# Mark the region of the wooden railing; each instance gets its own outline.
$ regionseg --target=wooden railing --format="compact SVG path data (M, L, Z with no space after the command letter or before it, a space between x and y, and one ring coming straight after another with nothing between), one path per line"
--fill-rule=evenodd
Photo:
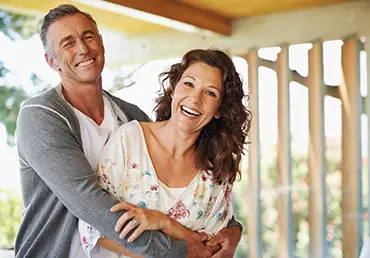
M277 177L277 181L280 187L285 190L280 193L277 201L278 223L278 258L294 257L292 197L291 193L292 185L290 124L295 122L290 120L289 83L295 81L308 88L309 108L309 144L308 153L309 217L309 257L320 258L328 257L326 238L327 223L326 182L327 166L325 136L324 109L324 97L328 95L341 100L342 104L342 156L341 160L342 176L342 245L344 258L353 258L358 257L363 238L362 211L362 170L361 137L361 114L370 114L369 98L360 96L360 51L366 48L359 38L350 38L345 40L342 49L342 83L337 86L331 86L325 85L323 77L323 43L319 41L312 43L313 47L309 51L309 73L307 77L300 75L297 71L289 69L289 61L288 46L282 46L276 62L263 59L258 57L257 51L252 51L242 57L248 62L248 76L250 96L250 104L253 114L252 128L249 139L251 143L248 154L248 209L247 214L249 257L254 258L263 258L261 208L261 159L259 121L258 67L262 66L275 70L278 80L278 106ZM370 118L368 124L368 132L370 127Z

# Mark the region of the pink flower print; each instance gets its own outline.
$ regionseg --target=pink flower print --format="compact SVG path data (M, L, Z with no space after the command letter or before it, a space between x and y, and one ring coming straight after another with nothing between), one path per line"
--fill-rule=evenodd
M151 191L157 191L158 189L158 185L152 185L150 188Z
M140 166L136 163L134 162L129 166L133 169L135 169L139 167Z
M225 198L227 201L228 203L230 200L231 191L232 191L230 186L227 186L226 190L225 191Z
M114 160L111 164L113 165L111 166L115 166L117 164Z
M99 180L102 180L104 182L105 190L109 191L113 191L111 192L116 193L114 186L111 184L106 174L104 173L101 175L103 176L99 176Z
M86 236L84 236L83 235L82 240L85 245L87 243L87 239Z
M173 207L169 210L168 215L168 216L177 220L178 219L185 218L190 216L190 212L186 207L182 201L183 200L180 200L176 203L175 208Z

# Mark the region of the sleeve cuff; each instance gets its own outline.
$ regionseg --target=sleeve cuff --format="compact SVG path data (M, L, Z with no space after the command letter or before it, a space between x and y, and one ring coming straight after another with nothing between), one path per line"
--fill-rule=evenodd
M100 232L94 228L92 226L81 220L79 220L78 224L78 228L80 236L80 241L84 251L89 258L90 254L98 247L96 245L98 240L102 237Z

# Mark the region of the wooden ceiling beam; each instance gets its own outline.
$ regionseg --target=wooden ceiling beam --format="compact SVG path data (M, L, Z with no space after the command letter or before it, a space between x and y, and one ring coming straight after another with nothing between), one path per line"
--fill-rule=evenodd
M149 0L151 1L143 0L105 0L108 2L155 15L167 18L176 21L195 26L201 29L208 30L223 35L230 36L232 32L232 28L231 23L229 19L218 14L205 10L194 7L187 4L182 3L178 1L168 0Z

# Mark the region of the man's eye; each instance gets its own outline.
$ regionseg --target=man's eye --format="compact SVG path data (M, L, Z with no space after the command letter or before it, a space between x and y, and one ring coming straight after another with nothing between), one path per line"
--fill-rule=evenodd
M95 37L93 36L87 36L84 38L89 39L93 39Z

